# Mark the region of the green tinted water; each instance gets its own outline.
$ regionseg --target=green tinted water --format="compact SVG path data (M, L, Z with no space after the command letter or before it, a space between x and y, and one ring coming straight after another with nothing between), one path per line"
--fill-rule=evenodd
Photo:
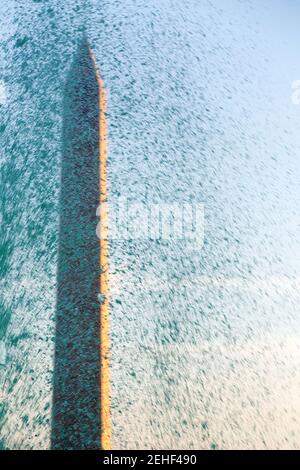
M6 350L6 363L0 366L1 398L1 445L5 448L46 448L50 447L58 263L64 85L83 33L87 34L98 61L108 91L109 151L109 187L112 201L121 195L145 204L162 201L167 203L204 202L205 211L205 247L180 241L111 241L112 430L114 448L233 448L298 447L300 431L299 382L299 176L299 109L291 103L291 83L300 76L297 26L293 20L299 12L295 2L228 1L225 7L218 2L140 1L26 1L1 4L2 21L1 78L6 85L7 103L0 108L1 155L0 198L1 226L0 254L1 298L0 339Z

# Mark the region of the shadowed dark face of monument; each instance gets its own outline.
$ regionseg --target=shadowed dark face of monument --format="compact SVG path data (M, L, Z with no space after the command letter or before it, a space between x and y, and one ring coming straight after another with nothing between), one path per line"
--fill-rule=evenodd
M61 179L59 256L58 261L56 331L52 431L52 449L95 449L100 447L100 417L99 308L97 297L99 286L99 241L96 235L96 211L99 199L99 149L98 126L99 120L98 87L93 63L90 57L87 44L83 42L79 49L68 76L64 93L63 138Z

